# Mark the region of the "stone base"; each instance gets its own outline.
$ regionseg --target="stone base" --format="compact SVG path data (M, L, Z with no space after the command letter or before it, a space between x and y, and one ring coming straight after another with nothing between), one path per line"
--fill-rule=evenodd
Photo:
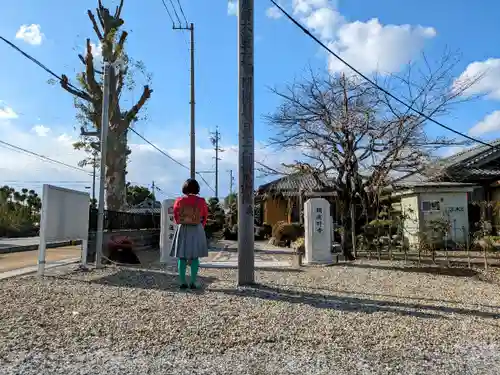
M303 264L303 255L301 254L293 254L292 259L292 267L296 268L300 268Z
M325 265L338 264L340 260L344 260L344 256L342 254L338 253L339 254L332 254L331 259L315 260L307 261L309 260L304 259L303 263L305 264L303 265Z

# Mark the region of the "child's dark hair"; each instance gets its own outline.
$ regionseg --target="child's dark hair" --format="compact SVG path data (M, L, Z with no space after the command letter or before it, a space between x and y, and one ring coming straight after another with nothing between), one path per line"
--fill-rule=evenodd
M198 182L194 179L188 179L183 185L182 189L182 193L186 195L192 194L194 195L198 195L200 191L200 187Z

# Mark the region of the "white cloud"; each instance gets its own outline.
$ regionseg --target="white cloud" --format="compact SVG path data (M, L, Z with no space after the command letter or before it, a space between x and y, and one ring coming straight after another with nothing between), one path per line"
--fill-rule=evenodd
M465 70L454 83L458 86L461 82L477 78L481 79L465 91L464 94L468 96L484 94L493 99L500 100L500 58L490 58L484 61L479 61L469 64Z
M30 25L21 25L19 29L16 34L16 39L20 39L32 45L40 45L44 39L44 35L41 31L41 26L38 24L32 24Z
M364 73L369 73L377 71L383 74L399 71L403 65L409 62L424 46L426 40L434 37L436 33L433 28L418 26L413 27L409 25L382 25L377 18L365 22L356 22L344 24L338 31L336 40L331 45L344 59ZM346 66L333 57L329 55L329 67L332 72L346 71Z
M276 6L272 6L266 10L266 16L273 19L278 19L282 17L282 13L281 12Z
M5 120L14 119L18 118L18 114L10 107L6 106L1 100L0 103L0 120Z
M497 110L488 115L481 121L475 125L470 129L469 134L473 136L479 136L487 133L496 132L500 131L500 110Z
M95 60L100 61L102 60L102 44L100 41L97 45L94 43L90 43L92 53L93 57Z
M326 41L330 41L335 38L335 35L339 28L345 21L343 16L333 8L325 6L314 10L308 13L303 19L307 28L308 28L316 34L322 39Z
M422 50L426 41L436 36L436 30L431 27L404 25L384 25L376 18L365 21L358 21L350 22L339 12L336 1L324 0L292 0L292 6L293 14L309 29L334 51L362 72L368 74L375 72L384 74L398 71ZM346 67L332 56L328 54L328 68L333 73L348 71Z
M228 0L227 9L227 11L228 15L232 16L236 16L238 11L238 0Z
M9 184L16 188L24 187L41 191L43 182L83 191L88 191L92 183L92 175L48 162L24 153L15 151L7 147L0 147L0 185ZM2 119L0 123L0 129L2 140L53 159L58 160L75 167L85 156L83 152L74 150L72 145L78 138L77 133L71 130L71 125L64 129L39 124L28 127L22 126L12 120ZM189 175L189 171L168 159L151 146L144 143L133 135L128 142L132 152L128 166L127 180L134 184L150 186L153 181L163 191L157 195L159 200L177 196L180 192L182 184ZM185 165L189 167L189 126L172 126L170 132L144 134L147 139L155 140L155 145ZM233 170L233 174L237 179L238 167L238 146L223 140L220 147L226 151L221 154L219 184L220 197L226 196L229 190L229 170ZM208 131L201 128L198 132L200 142L196 150L196 166L198 171L214 171L213 148L208 141L203 145L204 133L208 135ZM277 168L282 163L291 162L297 157L291 153L276 152L266 149L256 141L256 159ZM199 179L203 196L212 196L213 192ZM202 175L213 188L215 180L213 172ZM256 187L266 181L258 177L255 182ZM88 173L92 168L87 167ZM42 143L40 136L44 137Z
M330 7L335 7L337 3L327 0L293 0L292 3L294 14L300 14L309 13L316 9Z
M38 136L42 137L46 137L50 131L51 129L43 125L35 125L32 129Z

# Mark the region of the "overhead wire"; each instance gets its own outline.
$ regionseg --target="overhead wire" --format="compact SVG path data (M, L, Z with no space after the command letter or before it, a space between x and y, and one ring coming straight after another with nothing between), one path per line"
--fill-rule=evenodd
M166 11L172 23L172 27L175 27L175 22L172 16L172 14L170 10L165 1L166 0L161 0ZM185 33L183 33L183 39L189 51L190 46ZM179 1L179 4L181 11L187 25L187 19L180 3ZM187 56L183 55L184 57L185 62L188 63L187 58Z
M175 23L171 13L165 1L166 0L161 0L165 9L166 9L168 15L171 21L173 26L175 25Z
M305 27L285 10L285 9L274 0L269 0L273 5L282 12L284 16L290 20L295 25L324 49L363 79L388 96L420 116L433 123L453 133L471 141L499 150L500 148L489 143L473 137L450 127L432 118L396 96L381 86L361 72L343 58L333 51L314 35Z
M5 183L24 184L52 184L56 183L61 184L87 184L91 181L82 181L74 180L76 181L66 180L61 181L59 180L1 180L0 178L1 183Z
M148 140L134 129L130 127L130 130L144 141L163 155L178 165L184 168L185 169L190 170L190 168L184 164L180 162L168 154L153 143L152 142ZM197 174L203 182L214 192L216 192L201 174L200 172L196 172L196 176Z
M173 0L169 0L171 4L175 15L180 25L182 23L180 17L179 17L177 12L176 9L175 4L174 6Z
M52 70L48 68L43 64L22 50L14 44L5 38L1 36L0 35L0 40L4 41L7 44L12 48L13 48L23 55L25 57L33 62L55 78L56 78L60 81L59 82L63 81L62 77L53 72ZM72 84L69 82L66 84L74 90L82 94L85 94L82 90L76 87Z
M177 0L178 6L179 4L180 11L183 17L186 24L188 23L187 19L183 10L183 8L180 2L180 0Z
M85 169L73 166L70 165L34 152L8 143L4 141L0 141L0 144L11 147L11 148L20 152L24 152L48 161L50 161L56 164L62 165L72 169L84 172L88 174L92 174L90 172L85 170ZM62 78L36 59L23 51L18 47L0 35L0 39L6 43L34 63L56 78L62 81ZM181 166L189 170L189 167L188 167L175 159L159 148L136 131L136 130L129 126L129 129L143 140L172 161ZM215 191L201 175L197 173L205 184L213 191ZM70 83L68 83L68 86L83 93L83 92L74 86Z
M0 140L0 145L5 146L3 147L9 148L15 151L31 155L43 160L46 161L63 166L77 171L84 172L90 176L91 172L79 167L76 167L58 160L50 158L32 151L26 149L12 144L11 143Z

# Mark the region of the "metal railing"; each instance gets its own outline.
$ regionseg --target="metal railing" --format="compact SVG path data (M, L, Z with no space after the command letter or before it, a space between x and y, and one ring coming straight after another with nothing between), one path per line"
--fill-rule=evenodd
M115 211L105 210L104 213L104 229L108 231L129 230L160 229L160 214L142 213L135 213ZM98 210L94 208L90 208L89 219L89 231L97 231Z

